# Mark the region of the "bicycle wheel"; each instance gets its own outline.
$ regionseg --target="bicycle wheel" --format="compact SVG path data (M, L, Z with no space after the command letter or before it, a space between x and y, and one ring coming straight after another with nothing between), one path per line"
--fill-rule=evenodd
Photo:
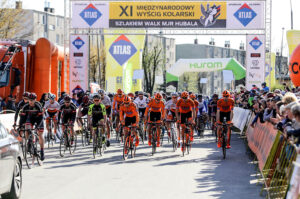
M222 138L222 144L223 158L224 160L226 157L226 137L223 133Z
M63 157L64 157L65 153L67 149L67 140L65 132L64 132L62 136L61 135L60 144L60 156Z
M126 136L124 143L123 152L123 158L125 161L128 157L129 149L129 143L130 145L129 140L129 136Z
M98 140L99 154L101 157L104 153L103 142L104 142L103 137L102 130L101 128L98 132Z
M85 130L84 128L81 132L82 142L82 146L85 147L86 145L87 139L85 131Z
M172 127L171 129L171 136L173 148L173 151L174 153L177 149L177 141L175 135L175 131Z
M77 146L77 135L75 131L73 134L73 138L71 135L71 143L70 147L72 151L72 154L76 152L75 151ZM72 143L73 140L73 145Z
M95 160L96 156L97 152L98 154L98 136L96 134L96 132L93 138L93 144L92 151L93 157Z
M34 149L33 151L32 137L30 134L27 139L26 137L25 140L25 146L24 159L29 170L30 169L31 169L33 162L34 159L33 158L34 156L33 155Z
M204 132L205 126L202 120L200 123L199 131L200 129L200 137L203 138L204 136Z
M157 137L156 139L157 135L156 137L157 131L156 133L156 128L153 128L152 131L152 143L151 141L152 145L152 154L153 156L156 151L156 147Z
M189 133L188 135L187 133L186 137L187 141L186 139L186 149L188 155L190 152L191 145Z
M39 146L39 140L37 136L33 136L35 137L35 141L33 145L34 149L32 150L34 150L34 154L33 158L36 159L39 166L42 166L42 162L40 158L40 152L41 150ZM34 164L34 159L33 162Z
M144 134L142 129L140 128L138 128L138 133L141 140L142 144L144 144Z

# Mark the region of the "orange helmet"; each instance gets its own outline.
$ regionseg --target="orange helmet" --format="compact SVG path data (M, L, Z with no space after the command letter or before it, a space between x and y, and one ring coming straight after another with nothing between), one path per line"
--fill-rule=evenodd
M156 93L155 96L155 100L161 100L162 98L161 94L160 93Z
M181 95L181 98L188 98L188 92L184 91Z
M230 95L229 91L225 90L224 90L222 94L224 98L225 97L229 97Z
M191 95L190 93L190 97L193 101L196 97L195 94L192 93Z
M117 93L119 95L123 94L123 92L120 88L119 90L118 88Z
M132 93L128 93L128 95L130 98L134 98L134 94Z
M131 98L127 96L125 96L123 101L126 105L127 104L131 102Z

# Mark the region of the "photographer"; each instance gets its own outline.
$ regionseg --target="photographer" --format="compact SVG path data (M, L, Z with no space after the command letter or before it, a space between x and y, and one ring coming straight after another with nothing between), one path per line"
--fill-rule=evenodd
M287 137L289 137L293 136L295 139L296 144L299 145L300 143L300 108L300 104L296 102L292 102L294 103L291 103L291 107L290 105L288 110L287 108L288 116L289 114L292 119L292 120L289 125L286 129L285 131L287 135Z

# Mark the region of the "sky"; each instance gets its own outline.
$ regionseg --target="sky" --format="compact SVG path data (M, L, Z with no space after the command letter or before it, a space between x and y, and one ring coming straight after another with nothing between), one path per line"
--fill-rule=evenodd
M272 42L271 40L272 46L272 51L275 52L281 48L282 32L282 28L285 28L285 31L291 29L290 0L272 0ZM245 36L218 36L214 35L204 36L199 35L197 38L199 44L208 44L211 38L214 38L215 42L217 46L224 46L225 40L231 40L231 47L238 49L240 44L242 42L246 43L245 42ZM291 0L293 9L294 17L294 30L300 30L300 0ZM43 10L45 4L45 0L23 0L23 8L28 9ZM50 2L51 6L55 8L57 14L63 15L64 11L64 0L47 0ZM189 43L193 43L196 36L168 36L175 38L177 44ZM286 35L284 34L283 50L283 54L286 55L288 54L288 46L286 40Z

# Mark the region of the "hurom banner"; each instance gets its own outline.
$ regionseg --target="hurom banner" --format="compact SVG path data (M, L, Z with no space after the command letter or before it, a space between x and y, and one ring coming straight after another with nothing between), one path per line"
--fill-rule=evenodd
M80 89L87 90L88 88L88 52L89 48L88 37L87 35L70 35L70 94L71 92L72 94L73 90Z
M251 91L252 85L256 85L257 87L261 87L261 85L265 80L265 36L263 35L247 35L246 40L247 49L246 50L246 88Z
M106 70L106 87L107 91L111 92L115 92L119 88L123 89L125 93L132 92L142 90L142 79L135 79L133 75L134 71L142 69L141 57L142 53L144 47L145 35L127 35L122 33L129 31L114 30L115 32L120 34L108 35L104 36L106 52L106 59L107 63ZM141 31L141 33L145 33L145 31Z

